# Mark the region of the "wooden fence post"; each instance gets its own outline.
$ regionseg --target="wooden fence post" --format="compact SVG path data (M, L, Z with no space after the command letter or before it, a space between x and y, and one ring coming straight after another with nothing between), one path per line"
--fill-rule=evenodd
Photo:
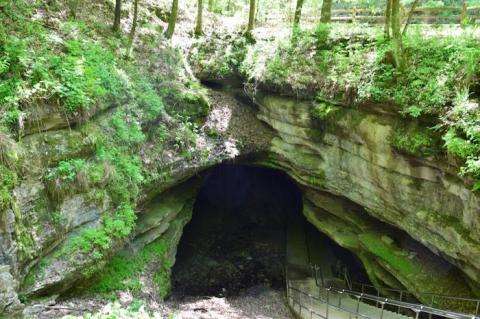
M468 16L467 13L467 8L466 1L464 0L463 3L461 14L461 18L460 23L461 27L464 28L466 27L466 20Z

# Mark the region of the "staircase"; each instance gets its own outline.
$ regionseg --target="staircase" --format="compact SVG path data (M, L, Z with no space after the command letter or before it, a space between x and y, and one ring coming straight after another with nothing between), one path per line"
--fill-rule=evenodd
M417 319L421 318L472 319L480 319L480 316L459 313L443 310L419 304L414 304L367 294L346 289L341 289L331 286L326 288L318 284L318 278L310 278L289 280L287 271L287 297L289 306L298 318L303 319L323 318L324 319L350 319L354 318L373 319L402 319L413 318Z
M405 319L409 318L422 319L480 319L479 312L480 300L474 299L445 296L430 294L432 297L445 298L476 305L475 315L459 313L435 308L431 306L406 302L402 300L402 293L409 293L401 290L399 300L382 297L378 289L374 295L365 293L366 284L361 286L361 291L354 290L349 282L346 286L347 277L340 279L333 278L328 263L330 252L318 239L313 241L318 248L325 248L321 256L313 256L309 248L309 235L299 222L292 221L287 232L286 288L288 304L295 315L300 319L312 319L316 318L331 319ZM317 262L321 261L321 266L311 264L312 258ZM349 287L349 289L339 287Z
M320 318L351 319L352 317L361 318L406 319L411 317L404 315L361 302L359 298L353 297L346 293L342 293L334 292L330 290L317 287L314 278L309 278L302 280L290 280L288 288L289 305L298 317L303 319Z

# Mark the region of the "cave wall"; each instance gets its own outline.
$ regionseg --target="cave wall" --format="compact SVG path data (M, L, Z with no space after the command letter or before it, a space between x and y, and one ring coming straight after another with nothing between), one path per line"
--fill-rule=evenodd
M129 246L133 255L145 245L163 237L170 243L169 256L172 263L181 233L191 214L191 206L197 185L184 182L204 170L224 160L233 158L283 170L304 188L304 214L310 222L340 245L357 254L366 267L373 282L382 285L405 287L414 292L428 290L457 295L469 295L480 290L480 231L479 198L457 174L458 166L441 155L420 157L404 154L395 149L389 141L397 128L412 128L412 124L385 109L341 108L334 116L320 119L311 116L314 103L258 92L254 99L259 106L258 119L272 128L266 129L252 116L232 110L230 122L236 123L235 129L222 133L224 123L216 122L228 105L214 101L207 116L208 126L202 127L196 144L190 151L190 158L180 154L174 145L161 146L161 140L151 139L134 152L142 155L142 168L156 173L140 190L136 208L136 228L127 239L113 240L101 257L90 251L64 252L83 229L100 229L104 216L114 208L109 193L99 197L94 195L105 192L107 185L100 183L88 188L64 180L50 181L47 177L50 168L62 160L76 158L90 159L95 156L95 142L99 134L111 134L107 129L114 114L103 107L94 108L88 118L66 119L58 108L41 107L45 112L27 121L32 127L20 141L0 135L2 145L8 145L8 156L18 163L20 174L9 194L13 204L8 207L1 207L0 232L1 255L0 278L0 311L14 312L20 309L19 294L30 297L64 292L75 284L92 276L107 263L111 256ZM378 225L377 220L407 233L429 250L406 243ZM258 145L251 137L255 135L266 137ZM459 269L441 262L442 257ZM120 109L128 106L115 105Z
M466 182L457 176L458 168L443 157L416 157L401 153L392 146L390 141L395 129L412 125L399 116L382 111L367 111L357 108L341 108L336 116L319 119L312 116L314 103L285 97L258 94L255 98L260 108L258 118L271 126L279 134L272 141L269 154L259 161L260 164L283 169L302 185L306 187L304 198L305 214L312 223L342 246L354 251L364 262L373 282L395 286L402 285L412 291L433 291L456 295L472 295L472 289L478 292L480 245L479 229L480 221L478 195L472 192ZM386 223L404 231L431 251L416 251L412 248L401 247L383 230L376 229L374 219ZM426 260L440 260L434 254L446 259L463 271L459 272L440 262ZM335 200L335 196L339 196L354 204L353 208L342 207L343 199Z
M21 302L40 296L61 294L95 276L112 258L126 247L133 248L131 255L141 252L143 246L162 238L169 243L168 256L173 266L176 248L184 226L191 214L191 192L195 193L195 186L184 184L198 173L225 160L265 149L270 131L256 120L253 112L245 111L238 115L238 105L209 104L201 92L190 92L179 79L189 79L188 75L177 73L186 69L176 67L171 77L182 90L187 90L192 94L176 96L167 106L182 106L174 114L198 123L199 128L195 132L195 142L185 143L185 124L162 113L156 120L148 119L141 110L119 100L91 107L88 113L64 114L64 110L55 105L42 104L26 106L25 130L18 136L0 134L0 160L10 167L0 166L0 313L20 313L23 307ZM120 120L127 130L135 127L145 136L141 144L119 140L119 133L114 124L121 112ZM108 147L117 150L115 158L106 158L100 146L102 140L112 140ZM226 124L236 123L235 130L223 130L225 123L218 121L218 114L230 114ZM241 138L254 136L259 126L265 140L244 142ZM187 115L190 109L204 110L206 114ZM157 128L161 125L168 131L163 139ZM180 193L169 194L177 185L182 185ZM128 197L129 207L124 206L122 197ZM75 167L76 160L83 166L80 170ZM238 124L242 122L252 123L249 127ZM121 169L123 179L116 179Z
M388 142L395 128L406 125L402 119L391 114L366 112L356 109L343 109L340 116L319 121L311 116L312 103L278 96L260 95L255 98L259 106L258 118L273 128L274 137L267 149L243 144L244 150L255 150L254 155L241 160L264 166L278 168L286 172L303 187L304 214L310 222L340 245L354 252L363 262L374 284L406 288L414 292L429 290L453 295L471 295L478 285L480 247L478 233L478 196L470 191L465 182L456 175L457 168L438 157L418 158L399 153ZM99 189L84 192L80 189L72 189L54 205L64 223L59 226L53 218L50 195L52 185L45 181L46 168L53 162L66 158L91 155L93 139L87 131L80 127L73 130L54 129L29 135L16 147L34 156L41 153L31 165L39 168L31 171L20 180L13 193L22 217L21 223L10 208L3 216L2 239L5 264L1 276L5 309L19 308L18 293L34 296L61 292L93 274L88 272L90 266L94 264L96 269L107 263L109 257L126 245L119 240L101 260L83 251L70 255L58 254L78 235L79 229L86 226L94 229L99 226L102 217L111 207L107 196L100 202L91 195ZM137 210L136 227L129 240L130 254L134 255L146 245L160 238L167 240L171 246L168 253L172 264L183 227L191 217L191 209L199 181L184 183L198 172L232 156L230 144L225 143L222 149L216 139L216 153L207 160L196 158L189 160L180 156L157 162L158 170L169 170L169 178L160 178L141 191L142 200ZM394 229L401 229L430 250L406 243L395 233ZM31 256L25 257L20 245L35 245ZM28 241L23 241L18 236L22 229L28 229ZM392 231L382 227L379 222L391 225ZM238 156L251 154L240 149ZM458 267L442 262L442 257Z

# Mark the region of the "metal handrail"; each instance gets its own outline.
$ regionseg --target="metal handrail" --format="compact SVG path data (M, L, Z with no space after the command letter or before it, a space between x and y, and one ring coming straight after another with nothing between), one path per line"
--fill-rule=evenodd
M350 290L343 289L331 288L331 290L337 293L344 293L367 300L378 302L384 305L390 305L395 307L399 307L404 309L413 311L416 313L424 312L425 313L452 319L478 319L480 318L475 316L443 310L423 305L413 303L409 303L392 299L380 297L373 295L358 292Z
M442 294L440 294L432 292L419 292L416 294L420 295L435 296L433 297L441 298L449 300L470 301L476 302L480 303L480 299L475 298L463 297L454 296ZM352 282L352 287L356 286L372 288L376 290L389 291L393 292L397 292L405 294L409 294L414 296L414 294L408 290L395 288L380 287L378 288L372 285L361 283L356 282ZM364 291L364 289L361 290Z
M382 297L378 295L377 296L357 291L332 287L327 288L318 286L317 271L314 272L316 286L320 288L331 290L337 293L341 294L346 293L353 296L358 298L359 303L361 299L373 301L377 304L382 304L382 315L383 313L383 308L385 304L397 307L399 313L401 309L409 310L416 313L416 318L418 318L421 312L428 314L429 316L434 315L446 318L455 319L480 319L477 315L471 315L444 310L439 309L432 307L427 306L420 304L410 303L393 299ZM314 268L311 269L321 269L321 267L317 265L310 265Z
M381 305L381 313L380 318L383 318L383 313L385 305L389 305L411 311L415 313L415 319L419 318L420 313L437 316L450 319L480 319L479 317L442 310L422 305L411 303L403 302L392 299L378 297L374 295L366 294L344 289L339 289L332 287L322 289L328 294L326 300L316 296L312 295L297 288L291 286L291 284L287 284L287 297L291 299L300 306L300 315L302 307L306 309L313 315L314 314L323 318L328 319L328 306L348 313L351 315L355 315L356 318L361 317L367 319L372 319L372 318L359 312L359 306L362 299L377 302ZM290 293L290 290L295 291L316 301L326 304L327 307L325 316L309 308L302 305L299 300L294 300ZM330 292L342 295L347 294L350 296L356 297L357 301L357 307L355 312L341 306L341 302L342 298L339 299L339 305L336 305L329 302L329 296Z
M356 286L361 286L361 293L366 293L365 287L372 288L377 292L377 297L381 297L379 292L392 292L399 293L399 301L403 301L403 296L410 296L416 298L418 297L415 295L427 296L431 298L431 301L429 305L433 307L436 301L443 300L458 301L462 301L466 303L470 303L476 310L471 314L475 314L477 317L480 313L480 299L465 297L461 297L445 295L440 294L432 292L423 292L413 293L404 289L381 287L378 288L372 285L356 282L346 282L348 288L353 291ZM323 269L319 266L314 264L310 264L311 269ZM322 277L322 284L323 282L323 274Z
M374 319L366 315L364 315L358 312L354 312L331 303L329 301L328 295L326 300L324 300L320 298L305 292L297 288L293 287L289 284L287 289L295 291L316 301L318 301L338 310L346 312L357 317L359 317L367 319ZM328 308L326 311L326 315L324 316L321 314L309 308L304 306L297 300L295 300L287 291L288 298L292 299L294 301L302 307L307 309L311 312L323 318L327 319L328 317ZM326 287L327 293L328 294L329 293L330 289Z

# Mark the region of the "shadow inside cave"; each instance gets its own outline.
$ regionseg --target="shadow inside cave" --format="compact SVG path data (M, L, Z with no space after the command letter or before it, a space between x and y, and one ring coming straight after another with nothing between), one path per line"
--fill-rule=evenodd
M361 264L353 254L337 245L306 221L302 213L302 192L298 185L286 174L280 170L233 164L220 164L206 172L194 205L192 221L185 227L178 249L172 275L173 289L173 296L192 296L207 295L218 296L235 295L247 291L255 293L256 289L266 286L276 289L282 289L285 284L285 267L287 259L287 249L291 264L300 265L300 273L305 276L309 276L309 264L325 257L332 266L340 262L358 268L355 272L366 278Z

